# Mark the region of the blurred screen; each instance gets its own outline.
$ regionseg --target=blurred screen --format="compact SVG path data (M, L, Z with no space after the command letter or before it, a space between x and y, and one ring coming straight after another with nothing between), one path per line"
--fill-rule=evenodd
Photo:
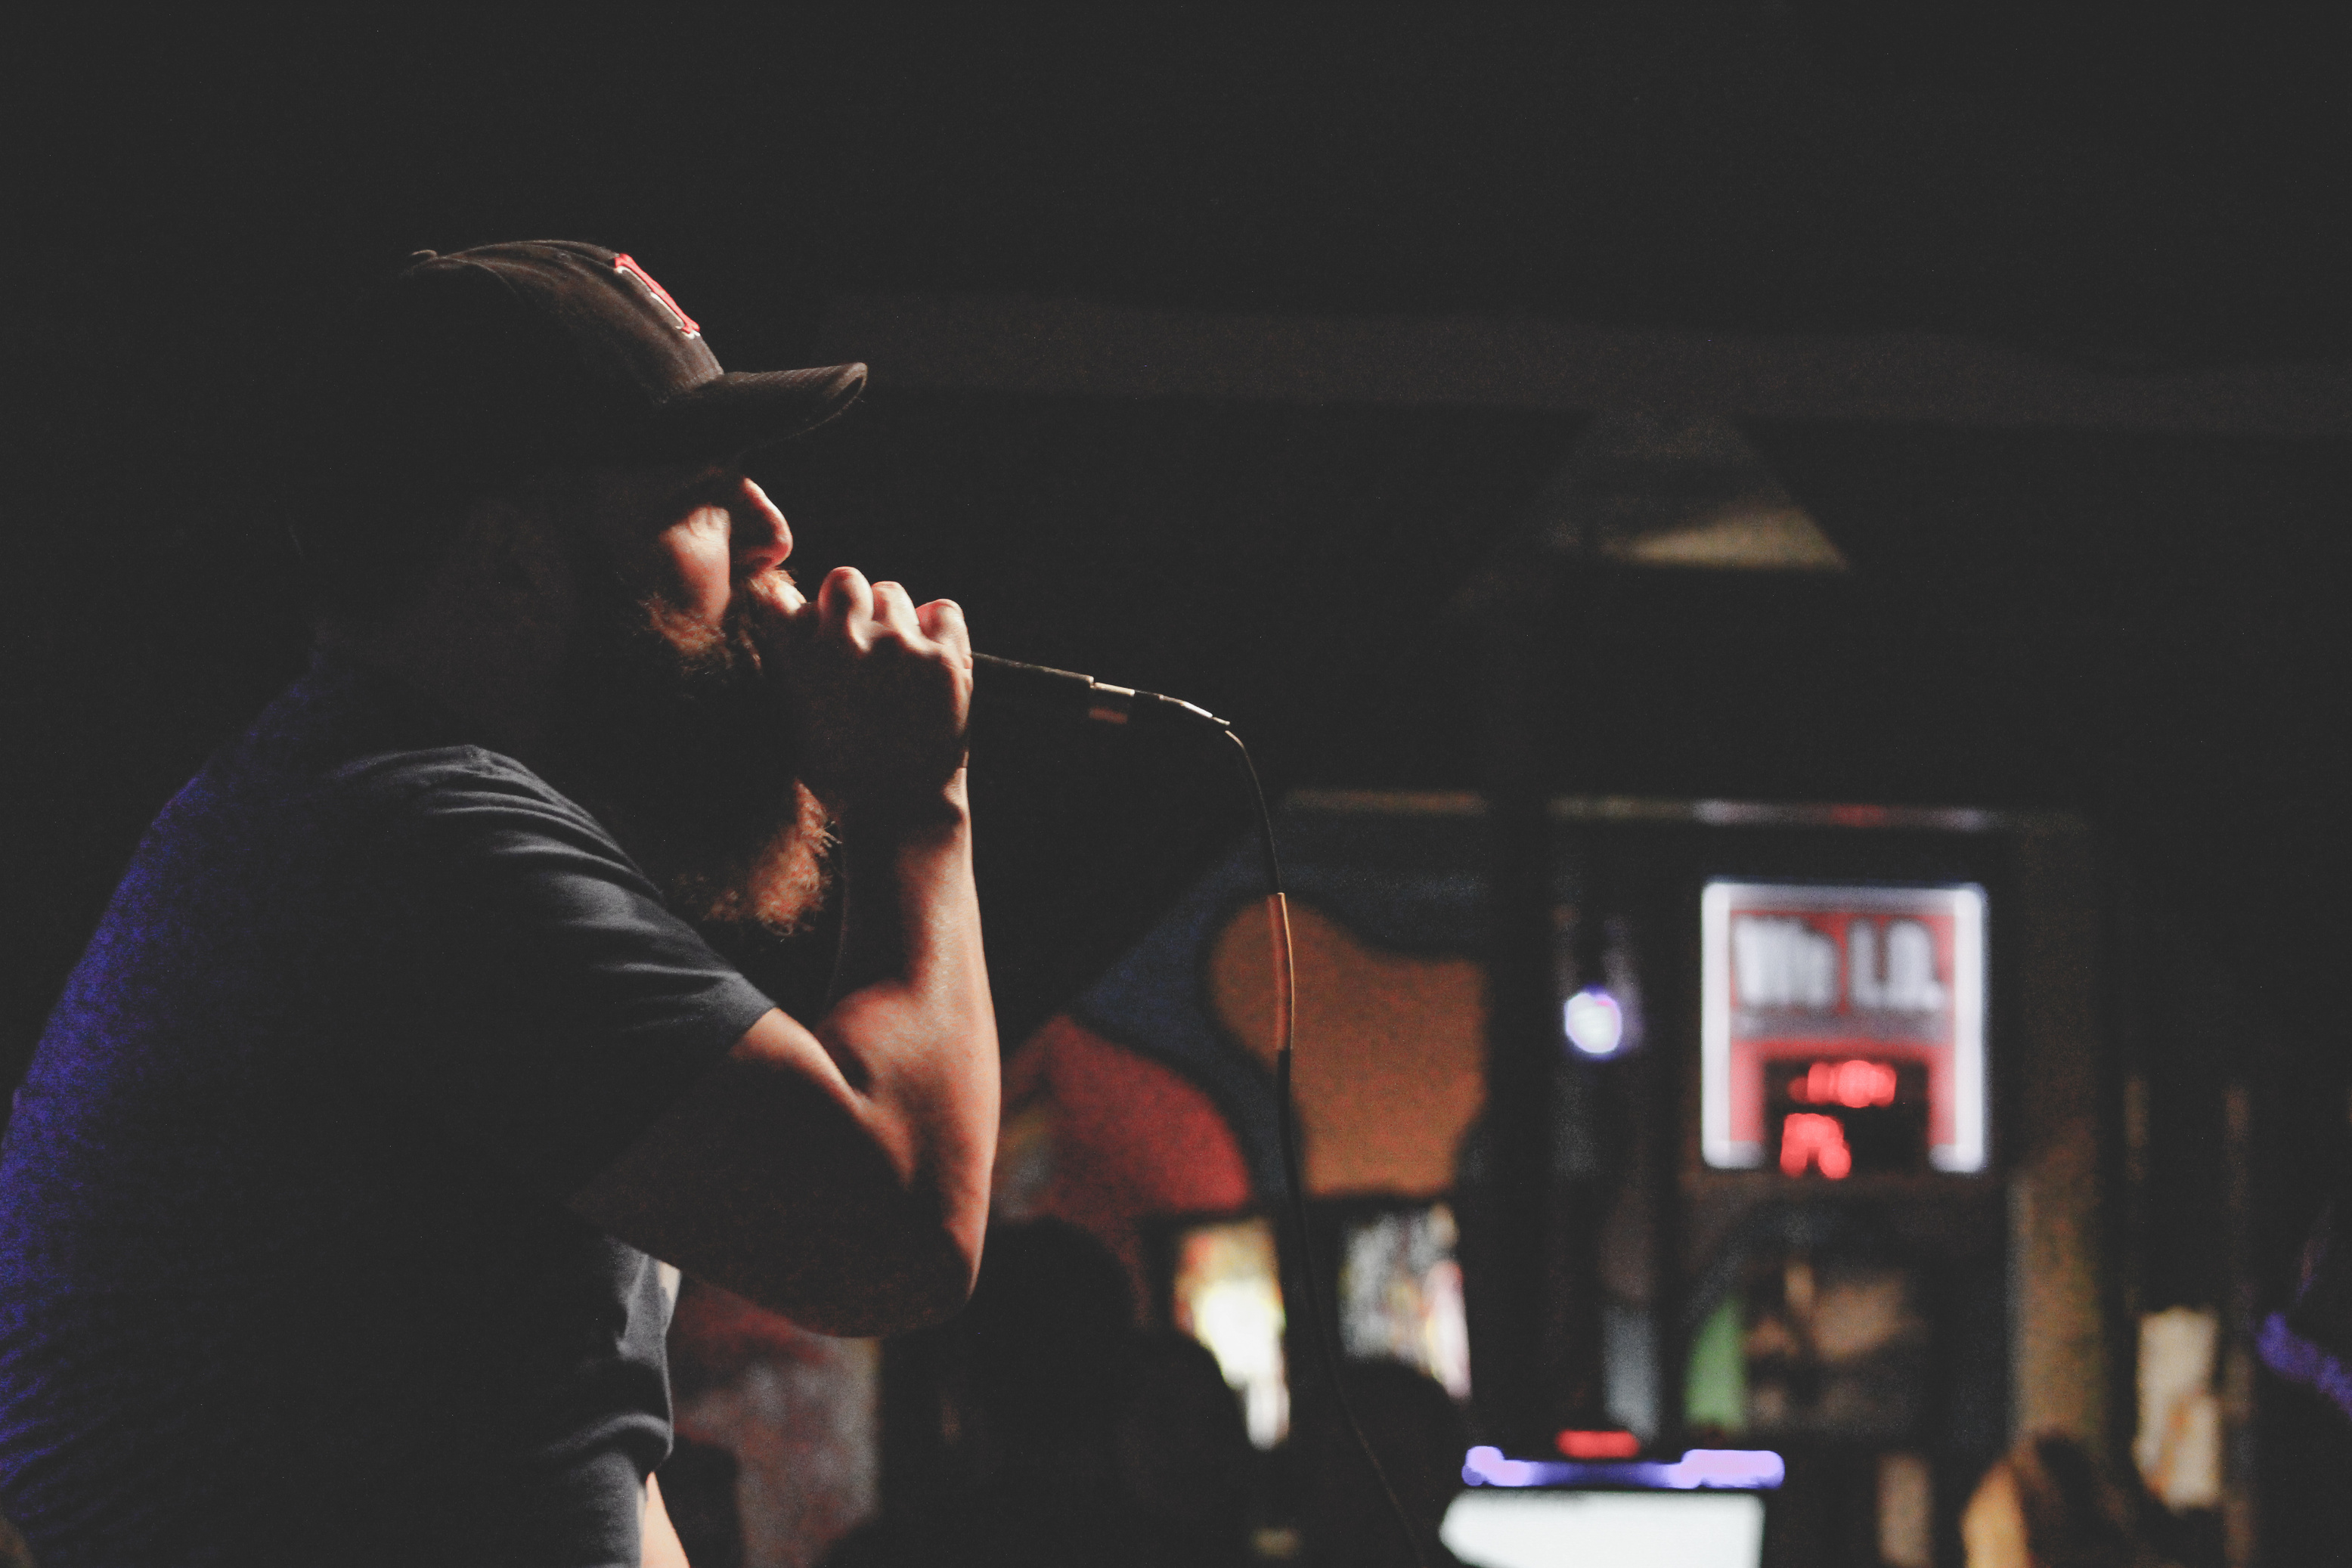
M1449 1206L1433 1203L1349 1221L1342 1224L1339 1298L1342 1346L1349 1358L1397 1360L1429 1373L1460 1401L1470 1396L1470 1371L1462 1273L1455 1257L1457 1228Z
M1761 1557L1765 1506L1758 1496L1743 1492L1639 1492L1525 1490L1481 1488L1462 1492L1450 1505L1441 1529L1442 1543L1471 1568L1557 1568L1570 1563L1603 1568L1637 1564L1643 1568L1757 1568Z
M1175 1237L1171 1311L1176 1327L1203 1342L1216 1357L1227 1381L1242 1396L1247 1430L1253 1444L1261 1448L1276 1447L1288 1433L1289 1405L1283 1344L1286 1321L1273 1223L1261 1216L1189 1226Z

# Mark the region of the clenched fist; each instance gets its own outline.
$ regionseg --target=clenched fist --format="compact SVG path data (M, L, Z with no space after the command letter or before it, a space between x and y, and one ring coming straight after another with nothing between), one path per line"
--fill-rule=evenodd
M750 591L772 611L753 623L762 663L802 737L802 779L835 815L845 819L934 808L944 802L962 804L962 770L972 680L970 642L960 606L946 599L916 605L898 583L870 583L854 567L832 571L809 601L778 574L754 578Z

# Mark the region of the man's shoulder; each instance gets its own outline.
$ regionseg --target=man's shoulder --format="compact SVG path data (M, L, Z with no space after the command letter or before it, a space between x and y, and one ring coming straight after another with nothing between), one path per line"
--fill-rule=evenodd
M586 811L519 760L478 745L462 744L422 749L372 752L347 758L322 771L318 779L322 789L357 803L429 812L457 806L469 800L536 804L566 816L588 816Z
M258 799L303 795L360 813L424 811L467 798L529 803L566 818L593 821L591 815L523 762L487 744L386 677L338 658L322 656L264 710L246 732L216 754L191 787L196 795Z
M521 761L343 682L321 679L315 670L284 692L242 734L219 749L161 811L142 838L119 894L143 908L161 899L211 904L245 895L298 900L307 888L321 898L355 879L381 888L436 885L453 870L492 863L528 868L551 846L569 862L593 862L627 879L635 868L602 821Z

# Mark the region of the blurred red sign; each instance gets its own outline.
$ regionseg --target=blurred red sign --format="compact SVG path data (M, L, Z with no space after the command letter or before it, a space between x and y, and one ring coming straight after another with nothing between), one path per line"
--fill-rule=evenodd
M1702 1146L1709 1165L1745 1169L1777 1162L1786 1173L1842 1178L1853 1169L1899 1169L1922 1163L1948 1173L1981 1171L1986 1159L1984 894L1977 886L1825 886L1715 880L1703 898Z

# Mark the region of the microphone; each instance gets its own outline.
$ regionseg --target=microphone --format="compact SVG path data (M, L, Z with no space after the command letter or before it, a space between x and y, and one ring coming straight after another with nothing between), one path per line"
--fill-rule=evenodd
M973 653L975 717L990 707L1014 709L1085 722L1115 725L1152 725L1230 730L1229 722L1195 705L1163 695L1105 683L1087 675Z

